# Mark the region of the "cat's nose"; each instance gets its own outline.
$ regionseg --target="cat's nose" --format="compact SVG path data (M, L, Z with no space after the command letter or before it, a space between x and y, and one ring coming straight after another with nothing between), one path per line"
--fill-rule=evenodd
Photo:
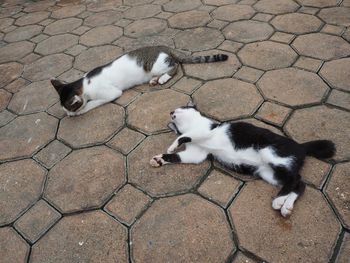
M173 115L174 113L174 111L170 112L170 115Z

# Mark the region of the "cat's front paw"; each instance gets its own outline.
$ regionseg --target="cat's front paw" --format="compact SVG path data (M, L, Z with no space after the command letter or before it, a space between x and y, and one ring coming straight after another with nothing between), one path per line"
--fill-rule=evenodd
M154 78L153 78L149 81L149 85L152 86L154 86L158 84L158 79L160 78L156 77Z
M163 155L161 154L159 155L157 155L153 157L150 161L150 165L154 167L159 167L163 165L164 163L165 165L165 162L162 157Z

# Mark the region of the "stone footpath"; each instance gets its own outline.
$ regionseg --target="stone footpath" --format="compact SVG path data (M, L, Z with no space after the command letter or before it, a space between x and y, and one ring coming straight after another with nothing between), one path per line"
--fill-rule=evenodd
M0 10L0 262L5 263L29 262L38 263L124 262L145 263L183 262L214 263L266 262L287 263L327 262L349 263L350 249L350 0L344 0L70 0L54 1L2 0ZM221 121L242 119L291 137L300 142L324 138L334 140L338 150L334 160L326 162L308 158L301 174L308 185L289 219L285 219L270 207L272 198L279 190L259 180L226 171L216 163L206 162L200 165L176 165L153 169L148 163L152 156L164 151L175 137L166 127L170 111L187 103L191 96L206 115ZM73 81L95 67L111 61L125 52L142 46L160 44L199 54L223 53L230 55L227 63L184 65L175 78L163 86L140 86L126 92L117 100L79 117L67 118L60 106L57 95L48 80L53 76L65 81Z

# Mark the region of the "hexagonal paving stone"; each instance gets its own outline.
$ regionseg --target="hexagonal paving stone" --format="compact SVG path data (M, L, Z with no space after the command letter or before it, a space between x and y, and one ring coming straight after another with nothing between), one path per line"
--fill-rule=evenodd
M144 18L152 17L161 12L161 7L158 5L154 5L148 4L150 5L139 5L131 8L125 11L124 16L127 18L132 19L136 19L136 20Z
M90 111L87 113L79 116L73 117L66 117L61 121L59 129L57 136L64 141L73 147L79 147L91 145L97 143L101 143L106 141L119 129L124 125L124 110L120 106L113 104L107 104ZM79 127L79 129L75 129L75 127Z
M241 252L238 252L235 257L231 263L255 263L258 262L254 260L250 258L249 258Z
M249 20L240 21L229 24L223 31L226 38L232 40L247 43L256 41L261 40L266 40L271 36L274 31L272 27L267 23Z
M167 129L167 124L170 120L169 113L178 107L186 105L190 99L187 95L171 90L162 90L158 91L144 94L133 102L132 104L128 106L128 124L147 133L151 133L161 131Z
M262 98L253 84L234 79L223 79L219 80L210 81L206 83L194 93L194 98L200 110L206 114L216 119L223 121L251 115L262 102Z
M0 112L0 127L5 125L15 118L16 116L16 115L6 110L4 110Z
M115 26L109 25L106 26L96 27L87 32L83 35L80 38L79 43L88 46L95 46L110 43L112 42L121 36L122 36L123 32L124 31L120 28Z
M345 163L337 164L332 172L331 178L327 186L326 192L337 211L340 215L340 217L345 227L350 228L350 186L349 175L350 163Z
M314 103L321 102L321 101L325 94L329 89L328 87L317 74L294 68L285 68L287 69L282 69L266 72L258 82L258 85L265 96L270 99L276 101L292 106L297 106Z
M1 64L0 65L0 87L3 87L10 83L14 80L18 78L21 74L23 69L23 67L21 64L14 62L9 62L11 63Z
M319 17L325 21L330 24L333 24L345 26L350 26L350 8L344 7L331 7L333 8L328 8L322 9L318 15Z
M164 10L170 12L177 12L175 13L187 11L197 8L201 5L201 1L199 0L172 0L164 5L163 6Z
M121 48L114 46L110 45L106 45L104 46L94 47L86 50L76 57L74 64L74 67L81 70L85 72L89 71L95 68L96 67L106 64L116 59L121 55L123 54L123 52Z
M338 2L337 0L297 0L300 4L305 6L320 7L336 6Z
M132 227L131 234L133 245L132 255L135 263L151 261L155 263L160 262L164 262L170 259L175 259L179 262L225 262L230 254L234 250L235 246L231 238L230 229L228 223L222 210L210 203L193 194L185 195L167 198L155 201L137 223Z
M5 45L0 48L0 63L1 63L18 60L22 58L33 51L34 47L34 43L33 43L26 41L20 41L22 42L17 42Z
M51 35L53 35L71 32L72 31L77 28L82 24L82 20L77 18L68 18L64 19L61 19L54 22L45 27L44 33Z
M350 77L348 69L349 69L350 65L350 58L342 58L344 59L340 59L327 62L324 64L320 72L320 75L326 79L328 83L330 83L333 87L345 90L350 91Z
M46 56L30 64L25 66L23 76L28 79L32 81L37 81L51 78L56 77L71 68L73 59L72 57L64 54L56 54L52 55Z
M2 31L7 28L11 26L13 23L14 19L10 18L3 18L1 19L0 20L0 31Z
M120 13L117 12L112 10L108 10L103 12L97 13L91 15L85 19L84 24L85 25L92 27L107 25L110 25L119 20L121 17Z
M334 89L331 92L331 93L327 99L327 103L350 110L350 93L347 93Z
M6 35L4 38L5 41L9 42L13 42L25 40L29 39L37 35L41 32L43 27L38 25L30 25L26 26L20 27L6 34Z
M35 82L29 85L25 88L20 90L19 92L15 93L9 105L9 109L19 114L25 114L32 113L45 110L51 106L56 102L57 102L59 98L57 93L49 81L42 81L40 82Z
M102 206L111 195L117 189L125 182L124 167L125 160L122 155L104 146L98 146L96 147L74 151L50 170L44 195L47 200L64 213L69 213Z
M28 244L11 228L9 227L5 227L7 228L0 228L0 240L1 254L2 262L5 263L18 263L27 262L27 259L29 254L30 248Z
M316 58L324 60L328 60L336 58L344 57L350 55L350 44L340 37L321 33L313 33L305 35L298 36L293 43L293 45L297 50L299 54Z
M127 262L127 229L101 211L95 211L66 217L61 220L41 239L33 246L30 258L31 262L50 262L52 263L65 262Z
M312 184L318 188L319 189L321 189L326 177L331 169L331 165L327 163L312 157L307 157L303 166L300 172L300 174L305 181Z
M324 106L317 106L311 108L296 110L285 126L286 131L296 140L299 142L304 142L319 139L328 139L333 141L336 145L337 151L335 157L336 160L349 159L350 157L350 140L348 139L350 131L349 113L337 109Z
M155 135L146 138L128 157L128 181L137 185L153 196L160 196L188 190L195 186L205 174L209 167L209 163L207 161L199 165L185 164L169 165L158 168L151 167L149 161L155 154L165 153L167 149L176 137L172 134L167 133L165 134Z
M122 152L124 154L128 154L132 149L136 147L136 145L140 143L145 137L144 135L128 128L125 128L122 130L114 137L107 143L107 145Z
M77 16L79 14L83 12L86 8L84 5L68 5L70 6L65 6L52 12L51 17L54 18L60 19L64 18Z
M271 22L271 23L277 30L291 33L300 34L315 32L319 30L322 25L323 24L321 20L316 17L312 15L305 14L299 13L289 13L291 14L287 14L276 16Z
M207 50L215 48L219 45L224 41L224 37L220 31L215 29L200 27L199 28L184 30L186 31L182 31L176 35L174 40L176 48L192 51L198 51Z
M146 36L155 35L163 31L164 31L167 26L167 24L164 20L156 18L149 18L142 20L138 20L128 25L125 29L124 34L128 36L135 37L142 37Z
M350 234L345 232L342 242L342 244L339 251L337 258L335 262L340 263L346 263L350 257Z
M208 23L211 19L209 14L207 12L203 11L195 10L191 10L193 11L190 11L179 13L175 15L168 19L170 27L183 29L192 28L196 27L203 26Z
M35 12L26 14L17 19L15 23L16 25L21 26L32 24L35 24L49 17L49 12L42 11L40 12Z
M280 126L283 126L284 122L287 118L291 112L291 109L274 103L268 102L264 102L264 103L255 116L257 118L269 123Z
M283 218L278 211L273 211L271 207L271 196L277 193L277 189L260 180L256 180L248 183L242 190L229 209L234 226L237 232L241 247L265 259L269 262L327 262L331 258L336 240L340 230L339 224L323 195L318 191L312 188L308 187L303 195L294 207L293 213L289 219Z
M296 10L300 7L297 3L292 0L262 0L257 3L254 6L255 9L260 12L272 14L280 14L297 11Z
M193 56L203 56L217 54L225 54L229 56L228 60L223 62L211 63L189 64L184 64L183 66L185 71L188 76L191 76L205 80L207 80L225 77L231 77L237 70L241 65L235 54L230 53L219 50L210 50L212 51L207 51L195 53L194 52Z
M274 42L270 41L262 41L264 42L251 43L246 45L238 52L238 56L244 64L264 70L268 70L286 67L290 66L294 62L298 55L287 45Z
M0 215L0 225L8 224L14 221L17 217L37 200L41 194L44 186L45 174L45 170L43 169L32 160L22 160L13 162L5 163L0 165L0 180L2 187L0 203L1 214Z
M35 49L35 53L36 52L43 55L47 55L61 52L77 44L78 42L79 37L71 34L62 34L64 35L59 35L50 37L47 39L39 43Z
M27 157L31 155L54 138L56 132L58 120L55 118L50 116L45 113L40 113L19 117L0 129L0 148L8 150L4 151L0 151L0 159L3 160L13 158Z
M45 167L50 168L51 168L57 163L64 158L67 154L71 152L70 148L59 141L55 140L52 142L38 153L38 154L35 155L35 159L42 163Z
M30 13L30 12L43 11L47 9L55 4L55 1L49 0L42 0L44 1L36 2L30 2L28 6L25 7L23 11Z
M232 4L234 5L229 5L221 6L218 8L213 12L213 17L216 19L227 21L235 21L245 19L249 19L255 14L255 10L251 7L247 5L238 5Z
M88 11L96 12L100 12L113 9L118 7L122 5L123 4L123 0L100 0L96 2L95 1L88 3L87 6Z

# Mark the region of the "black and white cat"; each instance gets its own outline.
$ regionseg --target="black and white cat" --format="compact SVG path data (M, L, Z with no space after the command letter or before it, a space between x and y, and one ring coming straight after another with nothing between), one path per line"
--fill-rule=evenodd
M156 168L165 164L176 163L188 163L197 164L206 160L208 156L212 156L219 162L228 168L237 172L255 175L260 177L270 184L282 187L276 198L272 202L273 209L280 210L281 214L285 217L291 214L295 200L304 192L305 184L301 180L299 172L307 155L319 158L331 158L335 152L335 146L333 142L326 140L316 140L300 144L289 138L274 133L266 129L261 128L245 122L223 123L219 124L201 115L194 105L190 105L179 108L170 113L172 121L169 123L169 127L176 132L179 136L168 149L166 154L155 155L150 161L150 164ZM186 150L176 153L174 152L184 143L186 146Z
M198 56L196 57L188 56L173 49L163 46L154 46L150 47L144 47L128 53L122 56L110 63L96 68L85 74L83 78L71 83L65 84L56 79L50 80L60 97L61 104L69 116L79 115L108 102L112 101L121 96L123 90L145 83L149 82L150 85L163 84L170 80L176 73L179 63L203 63L223 61L227 60L228 56L224 54L220 54L208 56Z

